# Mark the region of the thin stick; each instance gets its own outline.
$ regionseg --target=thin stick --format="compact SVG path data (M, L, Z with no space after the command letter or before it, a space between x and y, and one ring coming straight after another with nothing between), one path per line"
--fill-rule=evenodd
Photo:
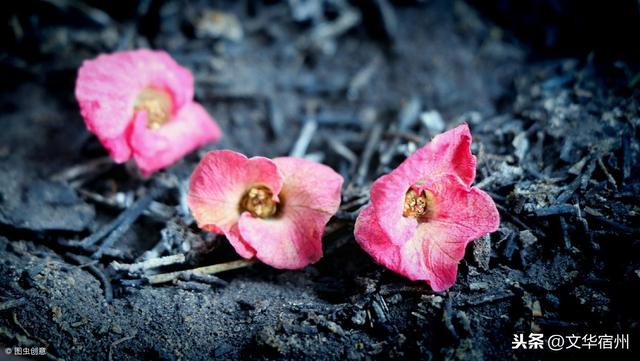
M220 286L227 286L229 283L221 279L216 276L210 274L206 274L189 272L181 275L180 279L186 281L191 281L198 282L204 284Z
M32 337L32 336L22 325L19 321L15 312L12 312L12 318L15 325L28 337Z
M425 143L425 139L421 136L418 134L412 133L407 131L395 130L390 130L388 131L387 131L385 135L386 135L398 138L402 138L402 139L416 143L418 145L420 145Z
M98 247L96 246L91 246L83 247L79 241L67 240L61 238L57 240L57 244L63 247L67 248L80 249L87 252L93 252L97 251ZM132 257L129 253L121 250L111 248L113 249L108 249L103 253L111 258L118 259L125 261L131 261Z
M341 142L331 137L326 137L327 144L339 155L346 159L351 165L357 164L357 156L354 152Z
M133 203L131 207L122 212L117 218L94 233L80 241L79 244L82 247L87 247L93 245L126 222L130 224L133 223L142 212L148 207L151 202L158 194L158 188L154 188L144 196Z
M489 294L484 295L480 298L476 297L465 300L467 301L461 306L477 306L482 304L487 303L498 301L515 296L511 291L497 291L497 292Z
M276 103L274 99L270 97L266 97L265 102L266 107L270 125L272 130L275 137L278 138L283 134L284 130L285 123L283 114L280 108Z
M121 338L122 339L117 340L110 345L108 355L108 360L111 361L113 360L113 355L114 347L126 341L133 339L136 335L135 334L130 336L129 336Z
M121 238L142 213L151 203L155 197L159 196L167 188L161 187L154 187L145 195L134 203L131 208L126 210L114 221L117 225L94 254L92 254L92 258L99 259L107 249L109 249L115 242Z
M190 270L170 272L168 273L146 276L150 284L156 284L169 282L174 280L186 273L209 274L215 274L227 271L241 268L249 266L257 262L253 260L239 260L196 268Z
M413 96L408 102L404 103L398 115L398 128L391 132L387 132L387 134L393 135L393 139L389 143L385 152L380 155L380 162L384 165L389 164L400 143L400 138L399 134L410 134L407 130L417 122L422 105L419 97ZM418 145L423 141L417 141Z
M113 290L109 279L103 271L103 270L96 266L89 260L82 256L77 255L70 253L65 254L73 260L78 263L81 268L86 268L88 272L94 276L98 280L102 286L104 293L105 300L109 305L113 300Z
M95 159L91 160L85 163L70 167L55 174L51 176L51 179L55 181L69 181L77 178L83 175L99 171L104 168L108 165L113 165L114 163L110 157L102 157Z
M360 92L370 81L373 77L377 70L381 64L381 58L378 56L376 56L363 68L359 70L356 74L352 79L349 85L347 93L348 98L352 100L357 99Z
M615 180L613 176L611 175L603 162L601 157L597 158L598 166L599 166L605 175L607 179L611 184L617 192L618 188Z
M12 312L12 316L14 324L24 333L27 337L35 339L40 342L47 347L49 347L49 343L45 340L37 336L33 335L30 334L19 321L15 312Z
M115 197L106 197L100 194L83 189L79 189L76 191L89 200L101 204L111 207L121 209L127 209L125 202L117 201ZM150 205L148 210L143 211L143 215L150 216L161 220L165 220L171 218L175 212L171 206L154 200Z
M567 204L559 204L552 206L546 207L535 210L535 215L539 217L545 217L557 215L570 214L576 214L576 209L573 205Z
M556 204L560 204L565 203L571 198L574 193L582 184L586 184L590 179L592 174L595 169L597 162L591 159L586 166L585 171L579 175L568 185L564 187L565 189L556 199Z
M369 137L364 150L357 172L355 182L357 184L362 184L368 172L369 164L372 156L375 150L376 145L378 144L381 138L382 132L382 125L378 123L373 126L369 134Z
M128 264L120 263L116 261L111 262L110 266L117 271L126 271L130 273L135 273L139 271L144 270L161 267L162 266L184 263L186 259L184 254L177 254L163 257L153 258L144 261L138 262L132 264Z
M23 298L20 298L12 300L0 303L0 311L2 311L21 306L27 303L25 299Z
M314 120L310 120L305 123L300 132L300 134L290 153L290 156L295 157L303 157L306 153L307 149L318 126L317 122Z

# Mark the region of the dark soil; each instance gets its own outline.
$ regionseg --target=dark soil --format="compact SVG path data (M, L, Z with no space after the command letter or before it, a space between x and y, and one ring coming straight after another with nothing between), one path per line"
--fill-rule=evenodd
M504 8L475 8L462 1L386 2L328 2L305 18L302 5L284 3L230 2L219 8L236 16L244 31L240 39L228 26L226 37L205 32L201 17L206 6L200 2L146 1L132 8L61 1L27 1L10 9L0 51L2 83L0 149L0 343L6 347L46 347L49 358L73 360L328 359L499 359L584 358L593 354L630 359L639 339L640 269L640 142L640 70L632 55L617 45L627 23L598 35L616 40L598 42L592 51L580 41L564 55L556 52L561 41L541 50L540 39L522 36L522 28L504 21ZM162 268L169 272L238 259L224 239L199 231L183 205L184 184L203 151L227 147L252 155L279 156L294 150L331 166L344 175L343 206L326 231L324 259L300 271L281 271L259 264L217 275L226 282L210 284L187 279L155 287L109 266L112 261L130 264L158 244L152 255L187 254L187 264ZM426 284L411 282L375 264L352 239L353 220L367 199L369 182L391 169L439 131L438 114L449 128L464 121L471 125L478 162L477 185L491 194L501 211L501 229L469 247L453 288L434 294ZM149 180L138 177L133 167L101 161L106 153L85 127L72 94L75 72L83 60L103 52L149 46L165 49L195 74L197 96L219 123L225 134L223 142L203 149ZM517 334L630 334L630 351L559 351L512 350L513 336ZM95 233L159 184L165 189L117 242L94 261L96 246L80 247L75 242ZM629 34L623 45L636 49L637 34ZM306 144L302 128L312 129L311 121L318 125ZM634 11L619 10L638 24L637 2ZM556 33L563 42L576 34L559 29ZM597 8L589 16L582 24L597 24ZM86 172L71 174L72 167L82 164ZM547 17L531 26L550 27Z

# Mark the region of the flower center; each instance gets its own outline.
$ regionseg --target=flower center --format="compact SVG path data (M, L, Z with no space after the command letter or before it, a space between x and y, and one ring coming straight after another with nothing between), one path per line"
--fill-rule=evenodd
M403 217L422 218L427 217L431 212L432 202L432 198L430 194L427 194L427 191L423 190L419 193L413 189L409 189L406 194L403 212Z
M150 129L157 129L168 122L172 106L171 96L165 91L150 87L145 87L138 95L136 99L134 109L137 111L146 111L148 116L147 127Z
M277 204L272 200L273 194L267 187L259 185L261 186L254 186L249 189L241 199L240 206L241 211L249 211L254 216L260 218L268 218L274 215L277 210Z

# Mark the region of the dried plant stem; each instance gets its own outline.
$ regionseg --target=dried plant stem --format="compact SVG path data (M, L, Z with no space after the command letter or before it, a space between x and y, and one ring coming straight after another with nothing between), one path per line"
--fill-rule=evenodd
M356 175L355 180L355 184L362 185L368 173L371 159L381 138L383 129L381 124L378 123L373 126L369 133L368 139L359 164Z
M27 303L27 301L23 298L20 298L16 299L10 300L0 303L0 311L2 311L17 307L19 307Z
M113 359L113 354L116 346L122 343L132 339L136 336L135 332L133 335L127 336L115 341L109 346L108 359L110 361L114 360Z
M128 209L122 212L115 220L92 235L81 241L81 245L85 246L94 244L102 238L106 236L106 238L100 246L97 251L92 254L92 258L97 259L101 258L104 253L117 241L121 238L142 213L142 212L148 208L152 201L166 191L165 187L154 186L144 196L139 199Z
M317 121L313 120L308 120L301 129L300 134L290 153L290 156L295 157L304 157L307 151L307 149L318 127Z
M102 269L94 264L94 261L83 256L70 253L66 253L66 256L76 262L81 268L85 268L91 274L101 283L104 293L105 301L110 304L113 300L113 290L111 285L110 280Z
M59 172L51 176L51 179L55 181L67 181L67 182L87 174L95 173L101 171L110 166L114 164L113 160L109 157L102 157L95 159L91 160L85 163L73 166Z
M607 168L603 162L601 157L597 159L598 165L607 178L608 181L617 192L618 188L618 187L616 182L614 178L609 172Z
M249 266L255 263L255 260L239 260L207 266L186 270L147 276L147 278L150 284L158 284L172 281L187 273L202 274L206 274L210 275L241 268Z
M163 257L153 258L144 261L131 264L126 264L115 261L110 264L113 269L117 271L126 271L130 273L135 273L139 271L170 265L184 263L186 258L184 254L177 254Z

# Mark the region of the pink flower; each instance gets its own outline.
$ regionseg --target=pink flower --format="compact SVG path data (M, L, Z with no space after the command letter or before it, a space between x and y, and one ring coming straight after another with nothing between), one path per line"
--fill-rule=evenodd
M464 124L433 138L431 142L410 156L392 172L377 179L371 186L371 203L360 213L355 225L355 236L357 241L376 261L392 270L413 280L425 280L436 291L446 290L455 282L458 264L463 257L468 243L499 228L499 214L493 201L488 194L471 186L475 177L476 161L470 150L471 136L468 126Z
M241 257L248 258L255 257L265 263L277 268L288 269L299 269L322 258L322 236L326 223L337 210L340 203L340 194L343 178L329 167L307 160L289 157L276 158L272 160L262 157L248 158L241 154L227 150L210 151L198 165L191 176L188 197L188 204L200 228L224 234Z
M217 125L202 106L193 101L194 89L194 81L190 72L176 63L165 51L135 50L102 55L94 59L85 61L79 70L75 92L84 119L88 129L96 135L116 162L121 163L133 158L144 174L148 175L171 164L203 144L220 138L221 133Z

